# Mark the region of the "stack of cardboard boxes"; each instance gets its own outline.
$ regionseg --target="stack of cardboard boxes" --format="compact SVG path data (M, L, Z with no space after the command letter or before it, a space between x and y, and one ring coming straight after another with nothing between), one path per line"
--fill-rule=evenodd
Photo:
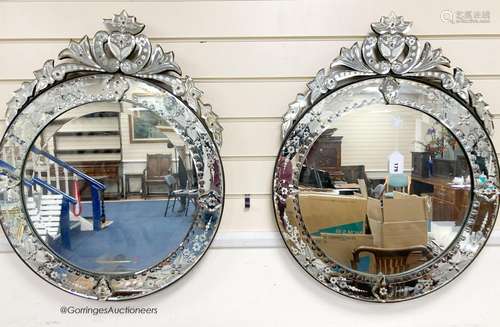
M323 192L302 192L299 196L300 209L305 225L321 249L329 256L344 265L350 268L353 259L352 252L360 246L370 246L380 248L402 248L420 245L426 245L428 241L428 221L431 217L426 197L394 192L392 198L377 199L359 196L342 196L334 195ZM366 261L358 265L359 269L368 272L374 272L374 261L371 255L366 254L362 259Z

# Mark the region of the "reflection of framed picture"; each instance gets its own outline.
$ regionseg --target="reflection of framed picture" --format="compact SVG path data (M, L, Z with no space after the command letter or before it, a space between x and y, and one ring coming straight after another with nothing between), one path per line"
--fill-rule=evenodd
M147 110L137 110L129 114L129 127L130 143L144 143L167 142L168 138L166 132L173 131L173 128L168 125L159 117L155 114Z

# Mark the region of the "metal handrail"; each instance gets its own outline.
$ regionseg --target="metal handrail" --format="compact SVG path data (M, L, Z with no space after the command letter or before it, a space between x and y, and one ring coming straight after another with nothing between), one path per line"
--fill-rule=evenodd
M73 197L47 183L46 181L35 176L30 180L23 178L22 177L23 182L26 186L31 187L34 185L38 185L44 188L50 192L54 194L62 195L64 199L68 200L70 203L75 204L77 203L76 199ZM0 160L0 167L3 167L12 172L16 169L8 163L2 160Z
M64 199L69 201L72 204L76 204L77 200L73 197L47 183L43 180L37 177L33 177L31 181L33 184L38 185L44 188L50 192L54 194L62 195Z
M37 154L41 155L54 162L86 181L99 190L103 190L107 187L102 183L87 175L81 171L73 167L64 161L60 159L59 159L47 152L37 148L34 146L32 146L31 151Z
M5 161L4 160L0 160L0 167L3 167L10 171L15 171L15 168L11 165Z
M91 193L92 201L92 206L93 226L94 230L100 230L101 228L102 222L105 217L104 197L103 193L106 188L104 184L87 175L79 170L73 167L64 161L43 150L39 149L32 145L31 151L35 153L43 156L70 172L79 177L83 180L90 184Z

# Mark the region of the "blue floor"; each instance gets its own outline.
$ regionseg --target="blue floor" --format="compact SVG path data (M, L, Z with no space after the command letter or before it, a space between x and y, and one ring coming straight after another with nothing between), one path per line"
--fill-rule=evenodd
M54 251L70 262L79 267L90 271L114 273L133 272L151 267L163 259L176 248L185 236L193 222L192 215L194 211L194 205L190 205L187 216L176 212L179 207L179 201L173 213L170 206L167 216L163 217L166 205L166 200L140 200L138 201L121 201L113 202L109 201L105 203L105 211L107 219L113 221L111 225L100 231L72 232L71 239L71 249L65 249L58 238L51 244ZM91 203L84 203L82 216L91 217Z

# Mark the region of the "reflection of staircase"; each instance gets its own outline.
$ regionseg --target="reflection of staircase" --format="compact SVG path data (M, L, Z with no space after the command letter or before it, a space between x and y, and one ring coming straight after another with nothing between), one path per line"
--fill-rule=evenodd
M54 188L65 196L70 196L77 197L71 184L76 181L87 186L91 194L93 218L93 230L101 230L101 220L104 216L103 195L106 186L93 178L64 161L45 151L38 149L33 146L27 160L25 169L29 176L35 176L46 181L48 185ZM27 194L34 196L37 194L42 194L55 193L49 191L43 186L40 188L36 187L27 189Z
M106 186L93 178L49 153L32 146L26 159L23 174L24 191L26 202L26 208L33 224L40 236L47 240L60 237L64 247L71 248L70 233L72 229L78 227L84 230L100 230L103 226L105 218L104 210L103 195ZM87 185L91 191L92 203L92 214L91 223L82 217L71 217L71 206L78 202L71 186L73 181L78 181ZM17 157L14 148L6 149L0 161L0 175L9 176L16 170L9 162L17 162Z
M47 235L54 239L59 234L60 224L61 208L63 199L62 195L54 194L44 194L33 197L26 197L26 206L32 222L41 237L45 240L47 240Z

